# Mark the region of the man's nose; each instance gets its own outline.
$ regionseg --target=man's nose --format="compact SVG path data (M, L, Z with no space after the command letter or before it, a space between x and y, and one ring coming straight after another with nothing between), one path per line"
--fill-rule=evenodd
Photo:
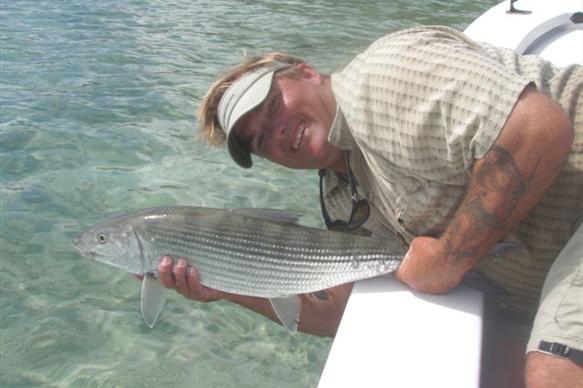
M285 140L286 131L286 127L284 123L280 123L278 124L270 125L268 129L268 132L271 138L278 142Z

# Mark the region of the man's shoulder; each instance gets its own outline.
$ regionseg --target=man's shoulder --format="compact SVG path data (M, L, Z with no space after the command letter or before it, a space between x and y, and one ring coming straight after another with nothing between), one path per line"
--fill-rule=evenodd
M352 80L356 79L358 74L366 73L370 71L374 73L376 69L380 71L387 65L392 64L398 66L410 65L412 60L420 55L431 56L439 54L444 48L453 47L453 45L476 46L475 42L470 39L460 31L446 26L417 26L390 33L376 40L365 50L355 57L345 68L334 74L338 79L339 74Z
M373 53L387 47L398 47L416 45L425 45L437 42L461 42L469 44L474 44L474 42L462 32L451 27L436 25L431 25L427 26L417 26L404 29L390 33L380 38L371 44L365 52Z

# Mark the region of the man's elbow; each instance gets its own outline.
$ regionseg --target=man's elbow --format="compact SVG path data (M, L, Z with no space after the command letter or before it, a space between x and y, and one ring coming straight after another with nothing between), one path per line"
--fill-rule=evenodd
M569 152L574 141L575 135L575 133L573 125L570 120L566 119L566 122L564 126L560 132L561 132L561 137L559 141L564 149L568 152Z
M531 117L526 120L530 122L531 129L530 136L532 136L531 141L538 143L538 148L550 157L564 159L569 152L574 140L574 131L573 124L564 110L560 105L549 97L539 92L533 91L530 97L532 104L528 110L526 111Z
M574 140L574 129L572 123L561 107L557 105L556 108L557 111L553 114L553 118L546 129L545 133L540 141L544 142L549 149L549 152L553 152L559 158L564 159L569 153Z

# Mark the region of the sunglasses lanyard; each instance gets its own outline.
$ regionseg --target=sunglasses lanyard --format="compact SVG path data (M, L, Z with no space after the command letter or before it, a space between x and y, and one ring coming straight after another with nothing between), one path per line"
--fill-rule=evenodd
M326 208L324 199L323 188L323 181L325 174L325 169L319 169L320 185L320 200L322 215L328 229L336 229L340 226L349 231L358 228L368 219L370 212L370 207L366 199L361 200L356 189L356 185L350 165L350 157L348 152L344 153L347 171L348 181L351 191L351 196L352 208L349 220L345 221L338 220L332 221ZM363 217L354 223L353 222L354 215L357 208L362 206L366 208Z

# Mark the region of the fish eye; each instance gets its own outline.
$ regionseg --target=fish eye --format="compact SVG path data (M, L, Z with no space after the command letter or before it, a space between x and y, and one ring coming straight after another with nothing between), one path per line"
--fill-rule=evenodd
M98 233L96 238L98 243L103 244L104 244L108 241L107 236L105 233Z

